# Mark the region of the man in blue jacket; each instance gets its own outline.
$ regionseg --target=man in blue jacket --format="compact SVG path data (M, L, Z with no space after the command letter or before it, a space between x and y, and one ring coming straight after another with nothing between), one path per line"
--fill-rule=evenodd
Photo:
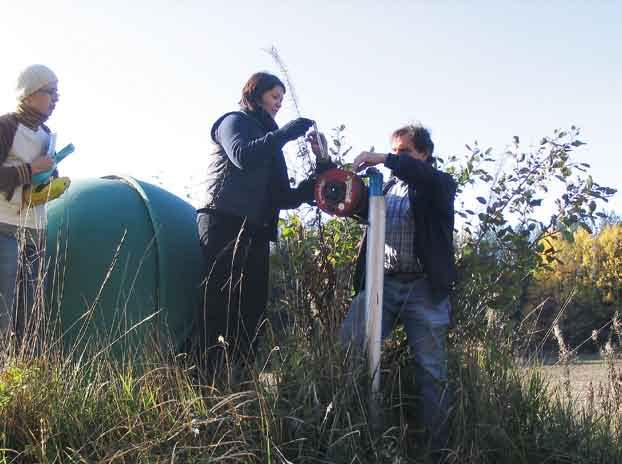
M415 371L422 421L429 435L431 448L439 451L447 444L447 396L446 392L447 372L446 336L450 318L449 295L455 276L453 237L456 183L450 175L436 169L433 156L434 146L428 130L420 125L407 125L395 131L392 136L392 154L363 152L354 160L353 169L357 171L370 166L383 164L392 171L392 176L384 188L386 204L386 235L385 239L382 332L383 339L390 334L398 321L403 324L415 362ZM339 334L343 343L351 343L357 349L363 349L365 334L365 293L363 288L366 249L365 238L359 251L354 281L358 292ZM367 216L364 210L360 216Z

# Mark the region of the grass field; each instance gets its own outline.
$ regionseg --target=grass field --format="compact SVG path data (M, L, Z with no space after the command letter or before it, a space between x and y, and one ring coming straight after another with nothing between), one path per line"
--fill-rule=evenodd
M573 398L582 403L586 403L590 396L591 392L597 393L600 388L610 383L612 379L612 374L615 375L619 382L622 381L622 359L615 360L611 363L596 356L582 356L573 362L567 365L556 364L554 363L543 365L541 369L553 387L558 387L565 392L564 385L569 385L571 392ZM612 367L614 368L614 372L612 373Z

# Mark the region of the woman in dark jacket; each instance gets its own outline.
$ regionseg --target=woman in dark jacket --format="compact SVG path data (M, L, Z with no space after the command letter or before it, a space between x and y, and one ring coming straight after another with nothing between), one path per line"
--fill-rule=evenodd
M199 341L202 352L215 348L219 354L226 347L229 359L248 361L253 356L258 325L265 311L268 293L269 259L269 241L276 241L279 210L297 208L304 202L312 203L314 182L312 178L305 180L296 188L291 188L285 160L282 149L286 143L304 135L314 122L305 118L298 118L279 128L274 119L281 106L286 87L277 76L266 73L253 74L242 90L241 110L224 114L213 124L211 136L215 146L213 152L209 155L205 206L198 210L197 220L201 246L205 260L205 299L199 319ZM208 356L210 365L219 357Z

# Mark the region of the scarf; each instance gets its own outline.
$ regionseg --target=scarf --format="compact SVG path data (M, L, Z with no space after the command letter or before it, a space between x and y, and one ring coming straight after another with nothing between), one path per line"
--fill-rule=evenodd
M20 102L15 113L18 121L22 124L31 129L35 131L50 117L30 107L23 102Z

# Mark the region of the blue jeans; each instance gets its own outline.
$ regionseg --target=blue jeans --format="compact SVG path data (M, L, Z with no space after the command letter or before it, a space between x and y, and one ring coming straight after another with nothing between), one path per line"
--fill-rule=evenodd
M15 235L9 235L8 233L0 232L0 338L6 336L12 330L12 323L13 303L15 291L17 274L18 248L17 240Z
M42 293L45 283L39 272L44 252L39 231L33 231L21 229L16 234L0 229L0 341L14 331L18 338L22 338L29 325L35 327L38 321L32 321L33 309L37 299L41 300Z
M383 341L390 333L399 321L403 324L411 351L414 356L415 364L416 387L419 399L419 407L423 424L430 436L432 449L440 449L446 446L447 438L448 395L446 391L447 375L447 362L446 339L451 310L448 296L438 303L432 301L428 282L424 278L406 283L385 275L383 288L382 337ZM344 345L350 343L355 350L363 351L365 341L365 292L363 291L353 300L339 335L341 341Z

